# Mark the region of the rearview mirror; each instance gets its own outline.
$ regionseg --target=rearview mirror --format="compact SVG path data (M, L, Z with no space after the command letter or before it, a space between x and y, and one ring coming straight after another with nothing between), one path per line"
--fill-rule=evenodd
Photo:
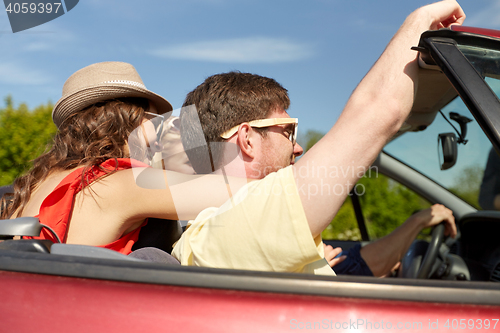
M442 133L438 135L438 152L440 167L441 170L446 170L454 166L456 162L457 158L457 136L453 133Z

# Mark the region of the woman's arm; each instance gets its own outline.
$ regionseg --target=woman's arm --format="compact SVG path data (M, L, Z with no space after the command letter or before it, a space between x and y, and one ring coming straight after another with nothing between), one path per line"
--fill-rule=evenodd
M126 211L128 216L136 218L149 217L188 220L193 219L203 210L209 207L219 207L225 202L248 182L246 178L228 177L221 175L188 175L176 172L149 168L136 168L120 171L103 179L107 184L108 197L113 197L114 205Z

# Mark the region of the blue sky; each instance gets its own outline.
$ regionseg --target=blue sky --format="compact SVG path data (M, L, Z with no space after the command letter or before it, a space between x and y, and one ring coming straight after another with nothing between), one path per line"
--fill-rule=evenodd
M429 1L374 0L314 0L306 1L278 0L274 1L248 0L82 0L72 11L46 24L13 35L5 11L0 14L0 96L12 95L15 103L26 102L30 108L49 101L56 102L60 96L63 83L75 71L92 63L103 61L123 61L133 63L149 89L164 96L178 109L181 105L185 94L212 74L234 70L256 73L274 78L288 89L292 102L289 114L300 119L300 132L313 129L325 132L333 125L353 89L376 60L405 17L412 11ZM468 16L465 24L490 28L500 28L500 2L496 0L462 0L461 4Z

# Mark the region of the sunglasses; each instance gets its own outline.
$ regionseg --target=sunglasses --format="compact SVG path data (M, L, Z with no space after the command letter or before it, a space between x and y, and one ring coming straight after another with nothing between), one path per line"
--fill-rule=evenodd
M161 138L163 134L164 123L165 117L162 115L157 114L149 112L145 112L144 118L145 117L154 127L154 128L156 135L157 142L159 143L161 142Z
M272 118L270 119L263 119L255 120L248 122L251 127L260 128L270 127L280 125L285 125L290 124L294 125L292 130L288 132L288 134L285 133L287 137L292 143L294 146L296 143L298 128L298 118ZM227 139L231 137L237 132L240 125L238 125L225 132L221 136L222 138Z
M142 130L143 140L144 138L147 147L146 152L146 157L148 161L149 165L153 166L153 158L156 154L156 153L161 151L161 139L163 135L164 122L165 118L163 115L161 115L149 112L145 112L144 117L148 121L140 125ZM152 132L153 129L156 137L152 138L147 134Z

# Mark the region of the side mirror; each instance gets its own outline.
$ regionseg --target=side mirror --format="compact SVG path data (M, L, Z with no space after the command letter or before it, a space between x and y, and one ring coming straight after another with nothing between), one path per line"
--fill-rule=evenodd
M453 133L442 133L438 135L438 152L440 167L441 170L446 170L454 166L456 162L457 158L457 136Z

